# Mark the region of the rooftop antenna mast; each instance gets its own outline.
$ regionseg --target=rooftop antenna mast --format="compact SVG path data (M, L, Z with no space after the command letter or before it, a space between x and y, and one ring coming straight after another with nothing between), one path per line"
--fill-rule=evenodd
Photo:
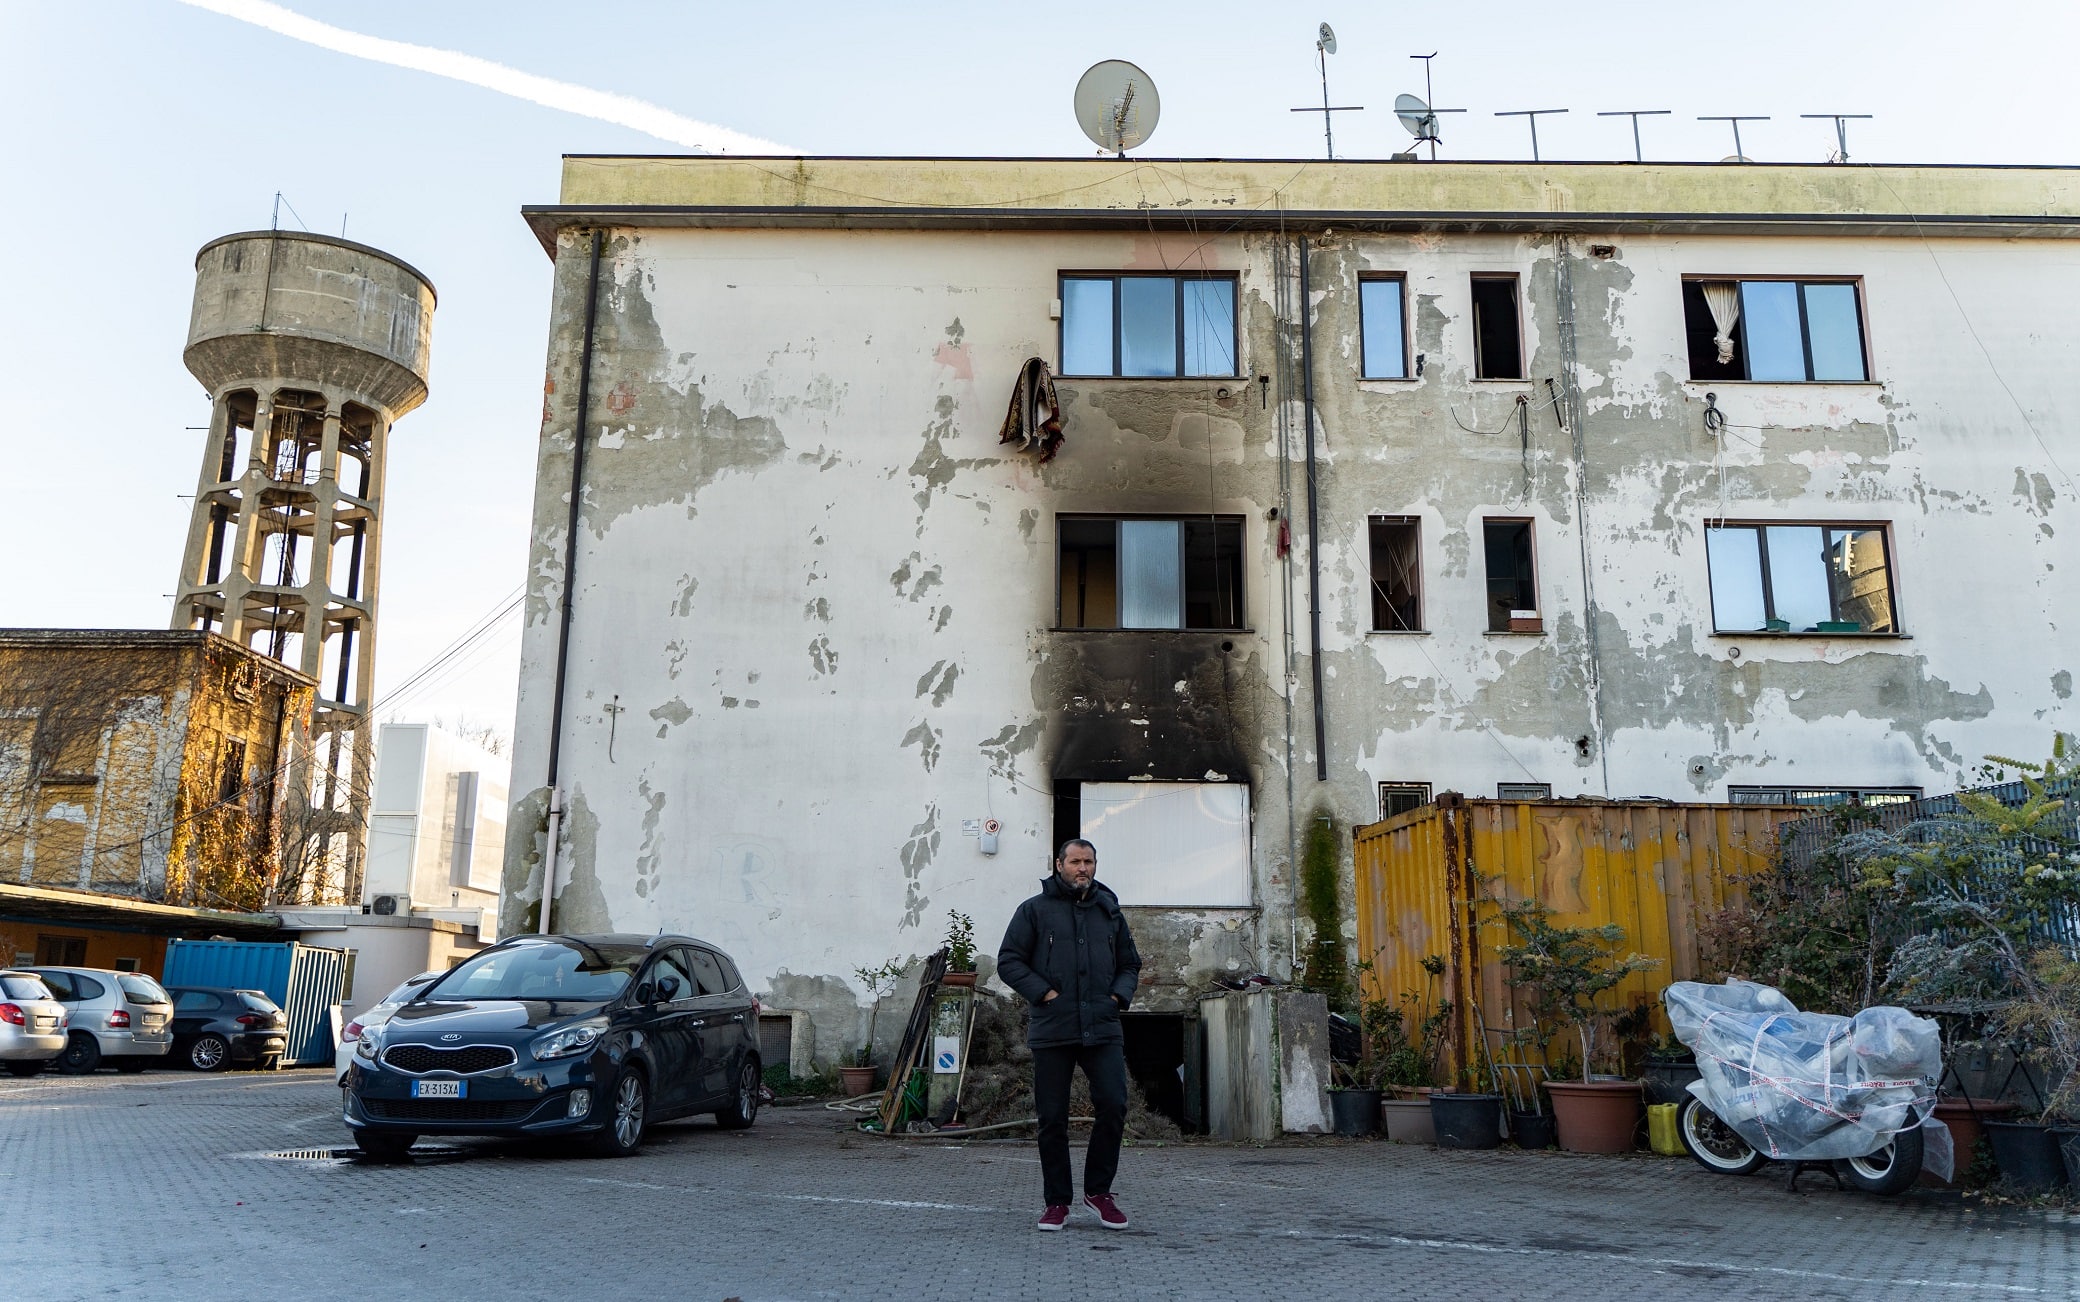
M1494 116L1525 116L1530 126L1531 139L1534 161L1540 161L1540 154L1536 129L1536 117L1540 115L1555 114L1564 114L1570 110L1564 109L1548 109L1546 110L1526 110L1497 112Z
M1838 149L1834 158L1829 161L1845 163L1850 160L1846 145L1846 129L1844 125L1846 120L1869 120L1874 116L1870 114L1800 114L1801 119L1831 119L1836 125L1838 141Z
M1332 28L1327 22L1319 24L1318 39L1316 44L1321 81L1323 102L1320 108L1309 107L1290 109L1294 112L1321 112L1324 118L1325 146L1327 158L1334 160L1332 116L1335 111L1363 111L1363 106L1332 106L1329 101L1329 94L1326 77L1326 57L1337 52L1337 40Z
M1752 161L1743 153L1738 124L1742 121L1770 120L1769 115L1717 115L1715 116L1699 116L1697 120L1722 120L1731 123L1736 148L1734 158L1725 161L1746 162Z
M1673 111L1667 110L1623 110L1621 111L1598 111L1597 116L1626 116L1630 118L1635 142L1635 162L1644 162L1638 120L1639 116L1668 115Z
M1442 113L1458 113L1466 110L1456 108L1444 109L1430 107L1435 95L1431 78L1431 61L1437 56L1437 52L1407 56L1425 63L1425 96L1422 100L1410 95L1398 96L1396 102L1396 112L1403 124L1415 138L1417 143L1429 142L1432 161L1436 161L1440 140L1436 115Z

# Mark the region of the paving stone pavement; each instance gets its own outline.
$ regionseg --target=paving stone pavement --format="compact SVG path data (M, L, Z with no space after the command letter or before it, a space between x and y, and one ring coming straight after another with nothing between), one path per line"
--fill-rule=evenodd
M723 1132L704 1120L659 1126L636 1158L601 1162L513 1144L461 1141L456 1154L397 1167L261 1155L349 1146L326 1071L260 1074L0 1078L0 1288L10 1299L436 1297L448 1302L582 1295L702 1299L1243 1298L1739 1298L1860 1299L2080 1297L2080 1219L1917 1192L1892 1201L1839 1192L1815 1175L1793 1196L1776 1177L1714 1177L1685 1159L1445 1152L1357 1140L1129 1148L1115 1188L1134 1228L1108 1233L1080 1208L1063 1234L1036 1234L1040 1174L1030 1144L885 1140L842 1132L840 1115L814 1107L767 1110L751 1132Z

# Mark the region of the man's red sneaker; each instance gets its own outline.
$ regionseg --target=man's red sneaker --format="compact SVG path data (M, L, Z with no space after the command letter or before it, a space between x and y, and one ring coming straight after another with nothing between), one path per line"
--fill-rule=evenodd
M1036 1227L1039 1231L1050 1232L1062 1230L1071 1209L1066 1205L1049 1205L1045 1210Z
M1085 1195L1083 1200L1086 1205L1096 1212L1105 1228L1116 1230L1124 1230L1128 1228L1129 1222L1125 1213L1119 1208L1112 1195L1106 1194Z

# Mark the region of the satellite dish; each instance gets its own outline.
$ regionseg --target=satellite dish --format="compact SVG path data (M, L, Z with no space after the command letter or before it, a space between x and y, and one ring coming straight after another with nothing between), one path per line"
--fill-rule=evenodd
M1437 124L1435 115L1424 100L1412 94L1403 93L1397 96L1394 108L1399 121L1418 141L1435 138Z
M1119 60L1106 60L1092 66L1081 76L1074 95L1074 113L1085 135L1104 150L1120 154L1145 142L1152 134L1159 120L1160 100L1152 79L1134 64Z
M1337 52L1337 42L1335 34L1331 26L1327 22L1319 24L1318 49L1327 54L1333 54Z

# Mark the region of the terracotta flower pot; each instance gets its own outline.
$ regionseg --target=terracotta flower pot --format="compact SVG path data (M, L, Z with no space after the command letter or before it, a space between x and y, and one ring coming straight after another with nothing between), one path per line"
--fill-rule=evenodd
M949 971L942 976L941 985L948 987L974 987L977 980L977 973L973 971Z
M1633 1150L1642 1112L1641 1085L1635 1081L1547 1081L1545 1086L1552 1100L1560 1147L1567 1151L1589 1153L1619 1153Z
M847 1096L858 1096L869 1092L873 1089L877 1068L870 1066L845 1066L840 1068L844 1091Z
M1980 1101L1946 1097L1937 1099L1933 1111L1934 1118L1943 1122L1951 1132L1955 1152L1952 1184L1960 1184L1975 1160L1978 1144L1985 1137L1984 1122L1990 1120L2007 1120L2018 1108L2014 1101ZM1920 1180L1924 1185L1940 1186L1944 1183L1926 1171Z

